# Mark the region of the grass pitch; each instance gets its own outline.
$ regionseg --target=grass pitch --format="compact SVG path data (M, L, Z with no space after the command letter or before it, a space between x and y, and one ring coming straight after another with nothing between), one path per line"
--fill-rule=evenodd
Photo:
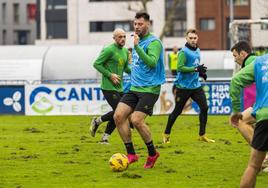
M108 162L111 155L118 152L125 153L125 148L116 130L110 138L110 145L102 145L98 144L105 126L101 126L94 139L88 134L89 123L92 117L80 116L29 117L25 116L0 116L0 188L12 187L25 188L37 187L52 188L56 187L77 188L111 187L122 188L164 187L189 188L231 188L238 187L241 176L247 164L250 149L239 133L228 124L228 116L212 116L208 117L207 133L208 137L216 140L216 143L208 143L197 141L198 135L198 116L183 116L179 117L173 127L171 137L171 144L162 145L162 136L168 116L153 116L146 119L151 129L154 142L161 155L153 169L142 169L147 156L146 147L135 130L133 134L136 152L140 155L140 160L129 167L127 171L116 173L111 171ZM268 184L268 174L262 172L257 179L257 188L266 188Z

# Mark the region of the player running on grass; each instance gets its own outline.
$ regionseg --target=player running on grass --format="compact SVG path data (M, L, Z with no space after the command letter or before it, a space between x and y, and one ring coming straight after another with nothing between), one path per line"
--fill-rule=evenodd
M113 118L114 111L111 111L101 116L97 117L93 117L91 123L90 129L90 133L92 137L95 137L96 132L99 126L104 122L108 121L112 118ZM128 92L130 90L131 84L131 74L123 72L123 92L124 94ZM103 134L102 140L98 143L105 144L109 144L108 139L110 135L110 134L106 133L109 131L105 131L104 136ZM129 67L131 67L132 59L131 55L132 51L131 47L129 50L128 48L129 57L128 55L129 60L128 58ZM130 127L133 131L134 128L131 122L130 123Z
M196 29L190 29L186 31L186 39L187 43L184 46L179 53L178 60L177 74L175 82L176 87L175 106L173 112L169 115L168 120L165 131L163 135L163 143L170 143L170 135L172 127L178 116L181 114L184 107L189 98L192 98L198 105L200 109L199 120L200 124L199 133L199 140L207 142L215 142L215 141L206 137L205 133L207 121L207 117L208 109L207 100L199 79L199 76L203 77L206 81L207 78L206 71L207 68L203 65L200 65L200 50L197 45L198 39L198 35Z
M123 84L122 79L124 71L130 74L130 70L128 66L128 49L124 47L126 39L126 35L124 29L115 29L113 33L113 38L115 42L103 49L97 59L94 63L94 67L102 74L102 78L101 87L103 94L109 105L112 107L113 111L109 112L98 118L93 118L90 129L91 135L94 137L98 127L102 123L100 122L109 121L106 128L105 132L100 143L109 144L108 139L116 127L115 123L113 119L114 111L121 98L123 95Z
M152 168L154 165L159 155L154 146L149 128L145 122L145 118L153 113L153 107L159 97L161 86L165 81L164 52L161 41L149 32L150 24L150 17L148 13L144 12L138 12L135 17L134 24L134 29L135 33L133 37L134 46L132 54L131 81L131 87L129 92L123 96L115 111L114 118L119 133L125 145L128 155L128 159L130 164L138 160L138 156L135 152L131 136L131 132L128 123L128 118L130 117L132 123L141 136L147 147L148 151L148 155L146 163L144 164L144 168Z

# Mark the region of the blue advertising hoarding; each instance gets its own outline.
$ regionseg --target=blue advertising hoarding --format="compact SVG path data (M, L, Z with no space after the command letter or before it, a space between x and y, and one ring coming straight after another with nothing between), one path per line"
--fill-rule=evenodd
M209 109L208 113L211 114L223 114L229 114L232 112L230 96L229 94L230 84L229 82L209 82L207 83L201 85L203 85L203 89L205 92ZM192 105L192 106L195 110L195 111L199 113L199 109L197 104L194 101Z
M0 86L0 114L9 114L16 115L16 114L20 115L24 115L25 113L25 109L24 90L24 86Z

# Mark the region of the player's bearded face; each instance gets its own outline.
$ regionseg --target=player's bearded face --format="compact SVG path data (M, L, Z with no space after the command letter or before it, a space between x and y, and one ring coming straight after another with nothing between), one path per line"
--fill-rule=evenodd
M193 33L188 33L188 35L186 37L187 42L190 46L195 47L197 47L198 38L197 34Z
M140 19L135 19L134 22L134 30L136 34L140 37L141 37L145 36L148 32L150 23L149 21L144 20L144 18L138 18Z

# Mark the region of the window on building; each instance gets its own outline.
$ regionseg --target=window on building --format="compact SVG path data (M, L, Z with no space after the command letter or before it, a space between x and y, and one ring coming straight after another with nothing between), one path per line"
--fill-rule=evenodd
M4 46L7 42L6 43L7 39L7 33L5 29L3 30L2 31L2 43Z
M47 0L46 14L47 34L47 39L63 39L68 38L68 32L67 13L67 0Z
M19 4L18 3L14 3L13 6L13 21L15 24L19 24Z
M181 0L174 8L174 0L166 0L165 3L166 21L171 17L171 24L167 27L169 28L165 28L166 32L165 31L165 36L174 37L183 37L187 29L186 17L186 0ZM173 16L169 13L174 12Z
M47 39L57 39L66 38L68 37L67 26L67 22L62 22L58 21L60 22L48 22L47 25Z
M114 2L119 1L117 2L122 1L126 1L124 2L131 1L136 1L134 0L89 0L89 2ZM142 1L140 0L135 0L138 1ZM150 1L152 0L147 0Z
M237 6L245 5L249 5L249 0L233 0L233 4ZM230 0L226 0L228 6L230 4Z
M14 31L14 38L13 36L14 42L13 40L14 44L22 45L25 45L29 43L29 31L27 30L18 30Z
M200 26L199 26L201 31L215 30L216 27L215 20L210 18L208 19L200 19Z
M261 26L261 30L268 30L268 23L262 23ZM260 18L263 19L268 20L268 18Z
M28 24L31 20L36 20L36 15L37 9L36 4L27 4L27 20Z
M2 23L5 24L6 22L6 3L2 3Z
M173 25L173 36L176 37L180 37L184 36L185 33L187 28L186 21L182 20L174 20Z
M110 32L114 30L116 28L121 28L125 30L126 31L133 31L133 26L132 21L106 21L108 22L102 21L98 21L96 22L90 22L89 25L89 31L92 32Z
M47 10L56 10L67 9L67 0L47 0Z

